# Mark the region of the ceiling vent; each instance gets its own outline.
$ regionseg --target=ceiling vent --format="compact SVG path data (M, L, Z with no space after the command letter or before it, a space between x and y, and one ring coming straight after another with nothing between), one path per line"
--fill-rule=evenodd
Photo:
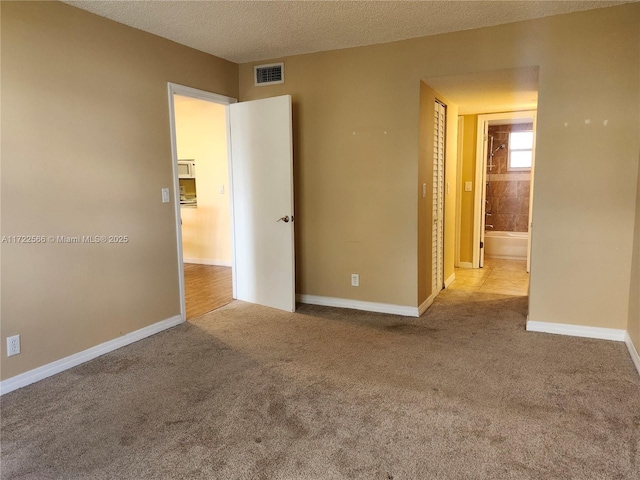
M278 63L254 66L254 74L255 86L279 84L284 83L284 63Z

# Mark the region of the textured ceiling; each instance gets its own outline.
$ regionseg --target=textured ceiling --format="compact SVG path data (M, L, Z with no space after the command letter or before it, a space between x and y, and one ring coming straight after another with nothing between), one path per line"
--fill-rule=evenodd
M86 1L64 1L93 13L237 63L243 63L299 54L375 44L512 22L577 11L604 7L639 0L597 1L562 0L490 1L479 0L367 1L238 1L189 1L185 0L165 1Z

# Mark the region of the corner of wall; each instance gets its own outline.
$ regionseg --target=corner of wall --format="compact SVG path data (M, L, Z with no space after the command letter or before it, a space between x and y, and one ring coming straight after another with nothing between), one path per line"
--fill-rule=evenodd
M640 374L640 359L637 352L640 351L640 155L639 153L638 171L635 212L635 220L630 284L627 332L628 332L628 340L627 345L633 358L635 350L635 362Z

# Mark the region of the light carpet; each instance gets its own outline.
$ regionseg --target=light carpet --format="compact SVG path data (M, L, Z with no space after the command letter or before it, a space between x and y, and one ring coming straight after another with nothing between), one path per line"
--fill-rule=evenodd
M237 301L189 322L2 397L2 479L14 479L492 479L640 479L640 380L623 343L525 332L526 298L445 290L421 319L304 305L294 315Z

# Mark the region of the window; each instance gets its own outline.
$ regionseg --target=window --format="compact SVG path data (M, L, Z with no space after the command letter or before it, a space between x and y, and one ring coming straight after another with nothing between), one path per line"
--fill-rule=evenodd
M520 131L518 132L511 132L509 135L509 153L508 170L511 171L531 170L532 164L533 131Z

